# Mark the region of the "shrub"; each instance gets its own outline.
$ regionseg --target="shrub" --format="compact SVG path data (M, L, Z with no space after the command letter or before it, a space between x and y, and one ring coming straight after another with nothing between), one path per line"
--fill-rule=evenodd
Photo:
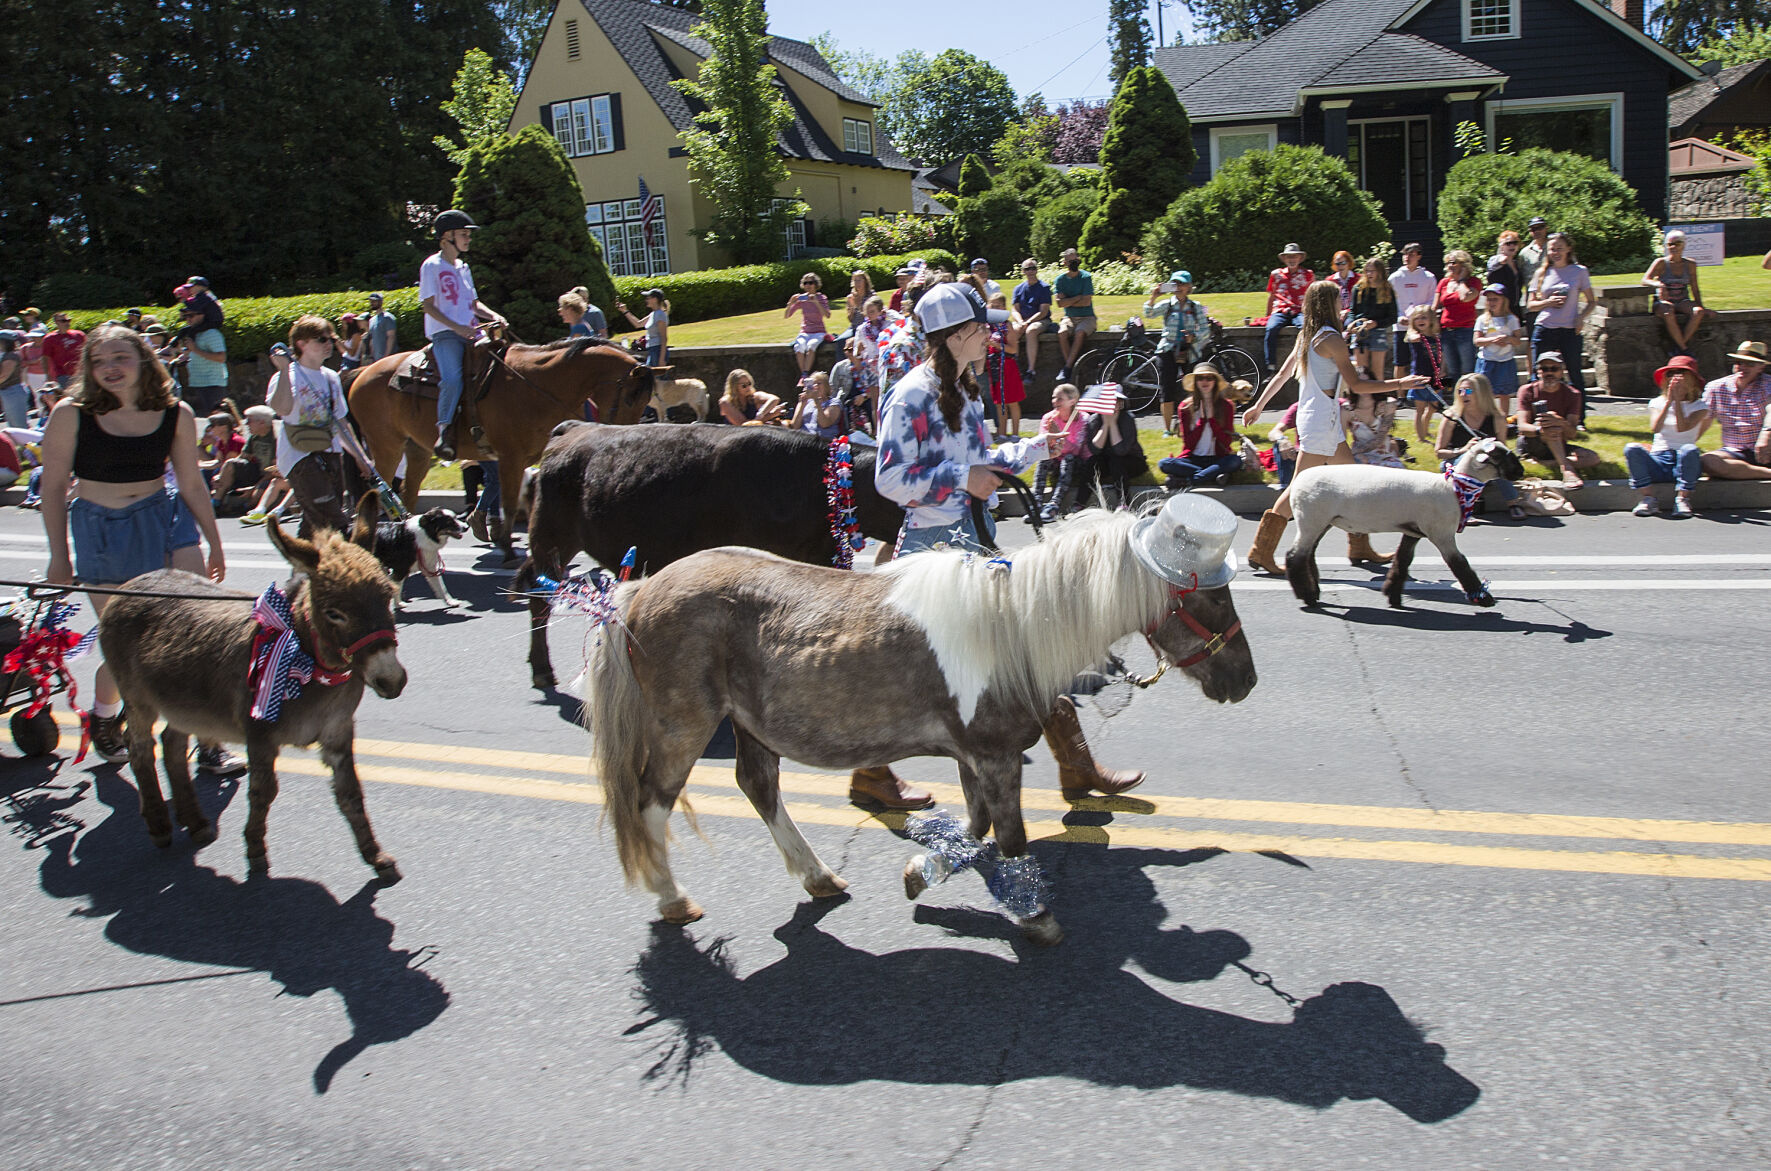
M857 257L910 254L919 250L941 246L937 234L937 225L929 218L910 216L864 217L859 221L854 234L848 241L850 252Z
M57 273L42 278L30 290L29 303L41 307L46 316L55 311L132 302L142 296L142 287L135 282L103 274L87 273Z
M1226 164L1208 183L1183 193L1144 233L1140 251L1161 270L1190 269L1200 282L1222 281L1251 272L1268 272L1278 263L1276 254L1286 242L1297 241L1319 267L1340 248L1361 256L1388 237L1389 229L1375 198L1360 190L1346 163L1316 147L1279 146L1275 151L1251 151Z
M954 230L962 244L962 251L971 257L985 257L997 271L1010 271L1027 253L1031 219L1028 209L1014 193L1000 188L990 188L977 197L961 200L955 218Z
M1446 248L1464 248L1479 258L1489 256L1502 229L1522 230L1530 216L1543 215L1555 230L1568 230L1580 263L1600 273L1645 269L1656 252L1656 226L1640 208L1634 190L1604 164L1581 155L1535 148L1513 153L1476 154L1458 161L1449 171L1438 203L1438 222Z
M311 312L335 322L346 312L366 312L370 289L331 293L310 293L294 297L224 298L226 321L223 331L231 360L238 361L265 355L275 342L286 342L289 331L298 317ZM422 313L416 286L384 291L384 307L395 314L401 347L416 348L424 339ZM124 307L98 310L70 310L71 324L78 329L88 331L107 320L122 320ZM174 331L179 327L176 307L154 308L138 305Z
M857 221L838 218L826 218L817 220L814 231L814 237L818 246L835 249L837 254L848 254L850 241L857 231Z
M968 154L962 163L959 179L957 195L962 198L974 198L981 195L992 187L992 177L977 154Z
M586 286L597 305L614 292L602 256L585 225L582 189L558 141L535 123L515 133L472 147L455 185L456 205L480 224L469 257L480 299L507 317L519 337L535 342L562 333L557 313L557 297L576 286Z
M1100 202L1098 193L1092 187L1070 191L1043 204L1033 215L1030 235L1031 255L1043 264L1055 263L1064 250L1076 246L1086 222Z
M351 265L353 275L374 287L416 284L420 266L428 253L420 247L400 241L392 241L365 247L353 257Z
M1083 229L1078 245L1085 265L1095 266L1135 251L1144 228L1163 213L1188 184L1195 158L1190 121L1167 78L1155 67L1141 66L1130 69L1110 107L1107 128L1100 152L1103 188L1107 193Z

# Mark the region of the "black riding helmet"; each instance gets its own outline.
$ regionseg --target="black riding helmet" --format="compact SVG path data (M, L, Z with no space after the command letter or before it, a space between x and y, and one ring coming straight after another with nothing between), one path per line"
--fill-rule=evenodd
M450 231L468 229L477 229L478 225L473 222L468 214L459 210L451 209L442 212L436 216L433 225L433 234L439 236Z

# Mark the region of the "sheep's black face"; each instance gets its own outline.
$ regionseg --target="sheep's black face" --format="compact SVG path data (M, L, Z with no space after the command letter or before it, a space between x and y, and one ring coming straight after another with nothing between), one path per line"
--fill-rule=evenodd
M1517 480L1524 477L1524 469L1521 461L1517 455L1503 445L1497 444L1489 453L1499 474L1507 480Z

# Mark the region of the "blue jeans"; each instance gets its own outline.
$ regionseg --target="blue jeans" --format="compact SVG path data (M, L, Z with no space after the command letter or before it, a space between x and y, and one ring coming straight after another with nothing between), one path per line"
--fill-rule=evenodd
M1218 475L1229 475L1239 470L1244 463L1240 454L1233 453L1226 455L1200 457L1196 456L1168 457L1158 461L1158 468L1164 475L1188 482L1207 480Z
M1278 444L1273 444L1274 450L1277 462L1277 473L1280 487L1283 489L1289 486L1296 469L1296 458L1286 458L1278 452Z
M24 384L18 383L0 389L0 408L9 427L21 429L29 428L28 413L31 401L30 391Z
M1643 444L1631 443L1625 446L1624 454L1630 477L1630 487L1639 489L1653 483L1674 482L1678 491L1690 491L1701 475L1701 461L1699 449L1695 444L1684 444L1676 450L1653 451Z
M484 477L481 493L476 508L491 517L501 517L501 482L499 476L499 463L495 460L490 461L482 460L480 464Z
M1497 477L1486 482L1481 496L1485 504L1491 496L1502 505L1509 505L1515 503L1520 497L1520 493L1513 482L1503 477Z
M464 389L464 367L468 341L457 333L450 331L432 336L429 340L439 377L438 425L440 434L454 420Z
M900 557L945 546L973 552L987 552L974 527L969 499L960 519L950 525L927 526L916 528L909 527L907 519L898 536L895 555ZM988 537L993 540L995 532L994 522L986 508L983 514Z
M1443 371L1448 387L1455 384L1458 378L1475 371L1476 363L1475 348L1473 339L1474 327L1442 328L1441 336Z
M1278 340L1280 331L1287 327L1301 327L1303 314L1278 312L1269 316L1264 335L1264 354L1267 371L1269 375L1277 369L1279 363L1277 353Z

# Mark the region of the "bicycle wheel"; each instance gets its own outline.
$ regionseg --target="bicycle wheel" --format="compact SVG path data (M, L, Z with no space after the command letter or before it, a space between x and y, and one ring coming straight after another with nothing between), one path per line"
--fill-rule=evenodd
M1100 381L1118 383L1127 398L1129 409L1135 414L1146 412L1161 399L1160 365L1155 358L1133 351L1123 351L1114 355L1103 368Z
M1105 381L1099 375L1105 363L1117 356L1117 351L1107 350L1088 350L1079 356L1071 371L1069 381L1084 392L1089 386Z
M1236 347L1224 346L1216 349L1208 360L1220 370L1227 382L1246 380L1253 388L1250 395L1258 395L1261 388L1262 378L1260 366L1250 354Z

